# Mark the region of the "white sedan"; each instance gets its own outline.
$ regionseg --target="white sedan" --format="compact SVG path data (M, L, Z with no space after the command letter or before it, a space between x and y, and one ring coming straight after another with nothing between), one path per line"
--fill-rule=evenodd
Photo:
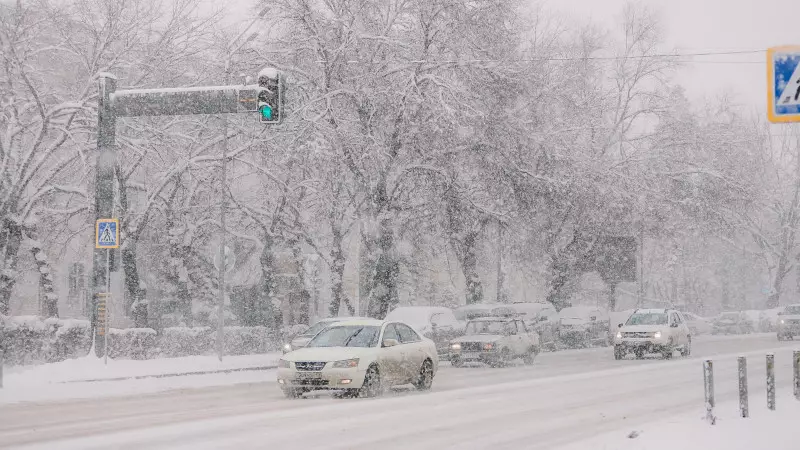
M342 390L352 396L370 397L378 395L387 387L398 385L411 384L420 390L429 390L438 368L439 360L434 342L421 336L405 323L362 319L338 322L329 326L317 334L306 347L285 354L280 361L277 376L278 383L287 397L296 398L307 392L315 390Z

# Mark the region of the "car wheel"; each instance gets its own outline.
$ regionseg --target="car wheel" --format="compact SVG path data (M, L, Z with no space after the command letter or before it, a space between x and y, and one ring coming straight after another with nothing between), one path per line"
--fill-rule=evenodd
M674 351L674 346L671 340L664 349L662 353L663 359L668 360L668 359L672 359Z
M421 366L419 374L417 379L414 384L417 390L428 390L431 388L434 376L433 370L433 366L431 361L426 359Z
M377 396L380 394L382 389L379 370L376 365L371 365L367 370L362 387L358 390L358 396L364 398L369 398Z
M511 358L510 352L507 348L503 348L500 352L497 360L491 366L496 368L505 367L510 362Z
M683 357L687 357L691 355L691 338L690 336L687 342L687 343L681 351L681 356Z
M624 353L624 352L621 346L615 345L614 348L614 356L615 360L619 360L623 359Z
M532 349L522 357L524 365L530 365L534 364L535 356L536 358L537 353L535 349Z
M286 398L293 399L297 399L301 397L304 392L302 389L290 388L282 388L283 394L284 394Z

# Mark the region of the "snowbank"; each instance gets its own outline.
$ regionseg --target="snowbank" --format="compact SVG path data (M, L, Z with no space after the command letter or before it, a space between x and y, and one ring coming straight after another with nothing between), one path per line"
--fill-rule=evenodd
M800 402L791 398L791 392L784 392L779 395L776 411L769 411L759 400L763 400L762 396L754 397L751 392L750 407L751 417L746 419L737 416L738 404L727 402L718 406L715 411L717 418L716 425L710 425L703 418L705 412L699 410L695 413L669 418L659 422L650 423L633 430L629 429L605 434L576 444L560 448L557 450L655 450L700 449L749 450L758 449L783 450L795 450L800 447L796 428L800 420Z
M103 396L117 393L124 394L197 386L197 376L178 376L182 374L204 372L239 371L243 369L256 369L276 366L280 352L260 355L226 356L221 363L216 356L198 356L144 360L119 360L109 359L107 366L103 359L91 356L35 366L27 366L6 368L4 379L4 388L0 390L0 404L24 401L35 401ZM220 373L206 377L199 385L219 385L240 382L249 382L255 379L263 381L265 375L262 369L258 375L230 376ZM156 381L157 377L176 377L171 381ZM135 379L148 377L152 379Z

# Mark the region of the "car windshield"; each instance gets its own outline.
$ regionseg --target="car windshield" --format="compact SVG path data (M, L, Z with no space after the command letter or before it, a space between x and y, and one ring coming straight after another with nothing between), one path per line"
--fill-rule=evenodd
M336 322L326 321L321 321L314 324L306 330L301 334L303 336L312 337L329 325Z
M667 313L635 313L630 317L626 323L626 325L663 325L667 324L668 318Z
M484 320L478 321L470 321L466 328L466 335L490 335L507 334L511 329L511 323L497 320L492 321Z
M790 305L792 306L787 306L784 311L784 314L789 315L800 315L800 305Z
M314 337L310 342L308 347L372 347L376 345L380 328L376 326L351 325L347 326L333 326L325 329Z

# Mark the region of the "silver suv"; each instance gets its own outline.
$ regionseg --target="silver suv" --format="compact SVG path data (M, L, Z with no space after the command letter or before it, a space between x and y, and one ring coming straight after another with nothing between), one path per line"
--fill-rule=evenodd
M633 353L638 358L643 358L645 353L652 353L661 354L664 359L671 358L675 350L680 350L682 356L689 356L691 352L691 333L682 314L678 310L666 309L636 309L624 324L620 324L614 340L614 356L616 360L620 360L628 353Z

